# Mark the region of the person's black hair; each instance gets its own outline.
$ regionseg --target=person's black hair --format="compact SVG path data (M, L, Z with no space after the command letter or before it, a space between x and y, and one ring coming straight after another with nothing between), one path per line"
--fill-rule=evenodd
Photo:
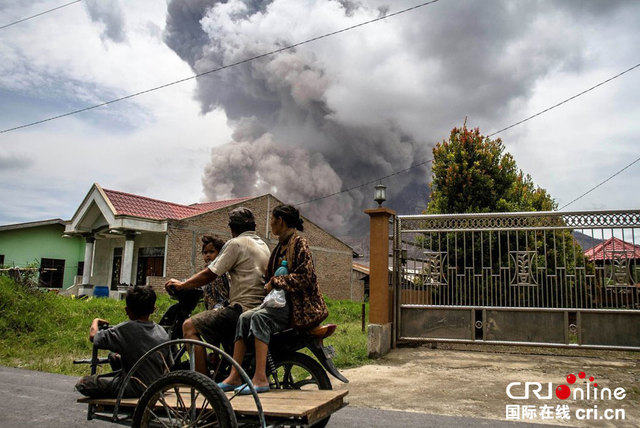
M236 236L244 232L249 231L255 231L256 225L254 216L251 210L245 207L239 207L234 209L229 212L229 222L228 224L232 232Z
M204 253L205 249L206 246L210 244L213 245L214 249L218 252L220 252L225 243L225 241L219 238L214 237L206 235L202 237L202 253Z
M274 217L283 219L287 226L288 227L292 227L302 232L304 228L303 225L304 221L300 216L299 210L294 207L290 205L279 205L272 210L272 214Z
M125 299L126 305L131 313L135 317L141 317L149 315L154 312L156 299L156 294L151 286L134 286L128 288Z
M236 236L247 231L255 231L256 226L254 222L250 224L241 225L233 224L229 224L230 229Z

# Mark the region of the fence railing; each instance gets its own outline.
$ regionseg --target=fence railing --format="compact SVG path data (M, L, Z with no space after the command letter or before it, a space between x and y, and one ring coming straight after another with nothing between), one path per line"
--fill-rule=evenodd
M601 309L640 309L640 211L605 211L599 212L547 212L398 216L396 228L396 248L400 304L411 305Z

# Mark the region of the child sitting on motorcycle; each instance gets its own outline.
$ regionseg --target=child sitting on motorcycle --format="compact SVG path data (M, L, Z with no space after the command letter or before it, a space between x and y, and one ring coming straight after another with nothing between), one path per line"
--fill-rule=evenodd
M229 302L229 293L230 281L228 273L219 276L212 282L203 287L204 295L204 301L206 310L214 310L228 306ZM225 241L219 238L206 235L202 237L202 253L205 266L207 266L216 259L224 245ZM206 340L206 335L204 335Z
M282 205L273 209L270 221L271 230L278 238L279 242L271 254L267 269L265 290L269 292L273 289L285 290L287 303L284 307L277 308L269 307L259 307L244 313L240 316L236 329L233 357L240 365L247 350L247 343L253 340L255 347L256 368L252 381L257 392L265 392L269 390L269 381L266 375L266 362L269 342L271 334L291 327L303 330L316 326L328 316L327 306L319 290L311 253L307 240L296 232L303 230L303 222L297 209L289 205ZM230 375L217 385L225 391L235 390L241 394L251 394L250 389L246 385L241 385L241 377L233 366ZM282 276L274 276L274 272L281 264L286 259L289 273Z

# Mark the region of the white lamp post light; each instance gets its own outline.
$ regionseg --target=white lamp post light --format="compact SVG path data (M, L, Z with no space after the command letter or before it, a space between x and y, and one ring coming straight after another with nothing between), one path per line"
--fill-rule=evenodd
M379 184L375 186L375 193L374 202L375 200L378 204L379 209L382 205L382 204L386 199L386 186L382 184Z

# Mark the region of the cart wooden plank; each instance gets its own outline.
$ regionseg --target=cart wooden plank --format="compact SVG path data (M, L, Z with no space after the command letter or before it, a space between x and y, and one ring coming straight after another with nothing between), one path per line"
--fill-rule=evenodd
M317 390L310 391L302 390L272 390L259 395L265 417L270 418L293 418L301 420L310 425L325 418L346 405L344 398L349 391ZM244 416L255 416L259 414L252 395L235 396L230 391L227 395L236 414ZM83 403L107 406L114 406L116 400L112 398L93 399L89 398L79 398L78 402ZM135 407L139 399L133 398L121 400L120 407ZM165 397L168 403L175 405L176 396L166 392ZM189 405L187 396L183 396L187 406Z
M293 390L272 390L267 393L260 394L259 396L265 416L290 417L304 417L317 413L326 407L331 408L337 406L336 410L344 406L344 397L349 393L347 391L319 390L315 391ZM230 401L235 412L245 415L257 415L257 409L254 401L252 395L246 395L242 396L237 396L230 400ZM229 398L233 397L233 393L226 393Z
M107 406L114 406L116 402L116 398L96 398L82 397L77 400L78 403L92 404L96 405ZM138 398L126 398L121 400L120 407L136 407L138 400Z

